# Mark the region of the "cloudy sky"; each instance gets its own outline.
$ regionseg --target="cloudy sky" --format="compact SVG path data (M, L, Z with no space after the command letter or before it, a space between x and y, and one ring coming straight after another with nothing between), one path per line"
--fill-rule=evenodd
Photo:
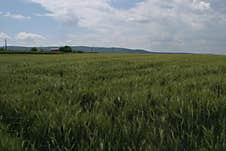
M56 45L83 45L94 46L117 47L138 48L156 51L179 51L192 52L215 53L222 53L226 54L226 0L0 0L0 45L3 45L3 41L6 37L11 45L39 46Z

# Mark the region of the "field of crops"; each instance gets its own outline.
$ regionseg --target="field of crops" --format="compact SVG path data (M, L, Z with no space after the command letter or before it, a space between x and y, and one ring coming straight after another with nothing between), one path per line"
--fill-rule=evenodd
M188 151L221 151L226 150L226 56L196 55L152 55L118 54L72 54L50 55L25 55L1 54L0 59L0 151L7 151L74 151L78 150L85 151Z

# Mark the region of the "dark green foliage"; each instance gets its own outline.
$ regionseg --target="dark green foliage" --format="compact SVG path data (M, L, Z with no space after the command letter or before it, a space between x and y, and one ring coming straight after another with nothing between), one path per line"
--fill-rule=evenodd
M39 51L38 50L38 48L34 47L33 48L32 47L30 51L35 52Z
M59 51L67 53L70 52L72 52L72 48L69 46L63 46L65 47L61 47L60 46Z
M23 150L40 151L72 151L76 150L105 151L136 151L140 150L145 151L222 151L226 149L226 56L192 55L139 55L105 54L33 55L11 55L0 55L0 150L19 151Z
M73 51L76 53L85 53L82 51Z

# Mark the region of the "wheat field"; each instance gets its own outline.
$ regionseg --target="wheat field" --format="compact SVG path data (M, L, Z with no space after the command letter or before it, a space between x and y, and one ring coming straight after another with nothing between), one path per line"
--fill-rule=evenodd
M226 56L208 55L179 55L173 54L165 55L111 54L61 54L57 55L1 54L0 59L0 150L5 151L81 151L187 151L221 151L226 150Z

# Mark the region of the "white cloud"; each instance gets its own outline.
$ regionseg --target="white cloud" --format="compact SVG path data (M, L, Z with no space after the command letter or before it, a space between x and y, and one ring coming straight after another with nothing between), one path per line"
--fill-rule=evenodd
M174 17L174 19L178 18L179 20L183 19L184 15L192 16L193 15L201 15L193 12L193 8L204 10L210 8L210 3L202 1L194 0L171 0L167 1L151 0L145 0L136 4L133 8L127 10L123 10L115 8L110 5L112 0L97 0L93 1L87 0L66 0L68 1L62 0L30 0L40 4L51 13L44 14L44 16L51 16L60 21L64 23L72 24L90 28L100 28L112 26L120 24L117 23L122 23L126 21L138 22L143 23L148 23L148 21L155 19L162 19L170 17Z
M0 39L9 39L11 37L9 35L3 32L0 32Z
M205 10L210 9L210 4L211 3L202 1L196 0L193 1L193 6L197 9L201 10Z
M4 12L0 12L0 15L6 17L19 20L28 20L32 18L29 16L25 16L21 14L17 14L9 12L3 13Z
M80 38L86 40L90 44L95 43L108 45L143 48L150 49L175 49L184 47L184 49L195 49L201 46L197 43L193 43L193 41L202 41L210 39L211 36L221 33L210 33L215 29L221 28L226 24L225 17L226 15L212 9L212 5L213 1L207 0L144 0L137 3L131 8L127 9L120 9L116 8L111 5L111 0L35 0L29 0L39 4L45 8L49 13L42 15L45 16L49 16L54 18L58 21L73 27L79 26L87 29L92 33L81 35ZM209 34L205 37L202 36L204 32ZM119 2L122 0L113 0Z
M27 41L25 40L31 41L40 40L44 40L45 38L45 37L39 34L25 32L21 32L16 35L16 39L21 40Z
M40 17L54 17L54 14L48 13L40 14L39 12L38 14L34 14L35 16Z

